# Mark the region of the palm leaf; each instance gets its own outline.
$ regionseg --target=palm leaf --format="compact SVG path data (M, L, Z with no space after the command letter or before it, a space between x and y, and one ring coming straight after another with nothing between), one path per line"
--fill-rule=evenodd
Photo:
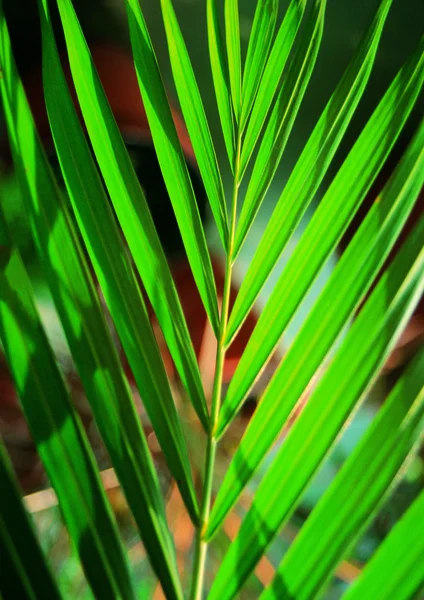
M292 0L277 34L258 89L244 137L240 163L240 176L244 174L270 108L281 78L305 10L306 0Z
M225 429L246 393L269 358L303 298L354 216L400 132L423 84L424 65L423 38L419 48L401 70L355 144L327 191L278 281L262 313L233 378L223 405L220 427L221 432ZM278 227L272 226L272 244L267 232L271 231L269 224L256 255L241 288L230 319L228 341L251 304L250 300L255 298L255 289L260 289L260 282L266 279L270 258L278 252ZM258 256L263 258L258 272ZM265 245L269 254L263 255ZM256 279L251 279L256 270ZM251 287L246 287L250 281Z
M97 597L112 598L122 597L135 598L124 553L113 518L99 479L93 456L79 421L71 404L62 378L57 366L35 308L31 286L18 252L12 249L3 249L1 259L0 284L0 337L26 418L41 459L58 497L63 515L73 544L78 552L88 581Z
M241 59L239 16L238 0L224 0L225 26L225 34L228 60L230 85L233 109L236 122L238 123L240 117L242 92Z
M16 482L8 456L0 438L0 552L2 559L2 572L0 580L0 592L5 600L9 598L27 598L33 600L43 597L47 597L53 600L59 600L61 596L39 544L33 526L21 500L22 493Z
M214 331L218 332L218 310L216 292L210 259L196 201L180 144L172 117L151 41L139 3L135 0L128 0L126 6L128 15L134 60L141 93L161 169L174 210L194 277Z
M286 73L282 88L278 95L263 137L244 200L237 227L234 256L237 256L240 249L265 196L267 190L277 170L301 103L314 68L320 45L323 31L326 2L318 0L314 5L302 36L301 42Z
M240 129L243 130L250 113L270 51L278 14L278 0L259 0L257 4L248 46L246 60L244 66L242 88L242 106L240 122Z
M248 481L272 446L287 419L363 297L367 292L394 245L413 207L424 182L424 122L396 170L361 225L307 318L301 330L281 362L265 391L222 483L214 505L210 527L211 532L221 523ZM242 460L242 456L249 456L249 463Z
M283 524L292 513L301 494L333 444L345 422L372 383L411 315L424 289L424 250L422 246L424 231L424 219L421 220L387 270L346 337L340 349L312 395L303 411L274 458L255 495L251 506L243 521L237 537L232 543L221 565L210 592L210 600L233 598ZM243 456L242 460L248 464L250 456Z
M313 198L331 162L364 91L370 75L382 30L390 2L383 0L380 10L322 114L296 164L275 207L242 285L230 321L227 336L229 342L235 335L253 304L295 229ZM401 85L400 78L408 78L409 68L406 64L380 103L379 107L369 121L361 137L362 143L361 153L369 150L368 141L377 129L380 135L380 146L383 156L386 150L383 129L386 120L390 118L389 107L397 101ZM414 94L408 101L408 93L404 98L407 106L413 104ZM243 240L241 236L237 239L236 248L240 249ZM411 60L419 62L420 49L417 53ZM351 164L360 154L351 157ZM419 76L415 81L420 81Z
M422 558L424 550L424 493L423 490L388 536L367 565L359 578L343 597L347 600L372 600L377 597L386 598L395 598L399 600L407 600L420 596L424 583L424 569L422 563Z
M179 100L197 160L198 165L210 203L223 247L227 250L228 240L228 220L223 186L215 152L201 97L199 92L191 63L172 4L171 0L161 0L162 10L168 44L170 60Z
M216 4L216 0L207 0L207 25L209 54L215 92L224 140L231 169L234 170L235 160L235 140L234 123L229 79L228 66L223 44L219 23L219 18Z
M424 412L424 352L420 351L400 379L377 415L369 430L349 458L312 513L278 568L273 583L261 596L262 600L273 598L283 598L286 592L300 600L317 596L343 556L358 538L398 478L402 466L411 455L422 437Z

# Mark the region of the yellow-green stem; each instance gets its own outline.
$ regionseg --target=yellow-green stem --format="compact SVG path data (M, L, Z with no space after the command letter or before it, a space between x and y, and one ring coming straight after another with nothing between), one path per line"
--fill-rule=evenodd
M224 364L226 348L224 343L228 321L232 277L233 255L236 221L237 204L239 185L238 179L240 160L241 140L239 135L237 142L235 171L230 220L230 232L225 272L224 287L222 300L220 324L216 357L216 362L211 406L210 425L207 444L203 488L201 508L200 523L196 538L191 595L192 600L201 600L204 582L207 548L208 543L204 538L209 518L211 502L213 477L217 443L215 433L218 422L221 399L221 394Z

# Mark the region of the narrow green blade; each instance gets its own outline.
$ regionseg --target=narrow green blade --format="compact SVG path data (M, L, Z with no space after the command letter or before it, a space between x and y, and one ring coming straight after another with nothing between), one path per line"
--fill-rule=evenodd
M237 124L239 122L241 107L241 59L240 36L239 13L238 0L224 0L225 27L225 34L229 71L230 87L234 114Z
M211 263L197 204L183 154L173 120L160 72L145 21L138 0L129 0L126 4L134 59L140 89L160 166L175 213L190 265L213 330L218 333L218 314L217 297Z
M278 13L279 0L258 0L256 8L248 45L246 60L243 73L242 94L242 106L240 124L242 132L250 113L269 54L275 29Z
M336 246L354 216L397 138L424 82L424 54L421 49L419 57L415 54L402 70L364 130L325 194L280 277L263 311L241 359L231 384L233 389L228 391L228 398L224 402L220 431L227 426L240 399L250 387L261 369L271 355L286 327L321 269ZM268 260L278 244L273 234L273 245L268 246L268 254L263 254L264 247L259 253L263 258L262 265L258 264L256 255L240 290L230 321L234 332L251 303L253 286L260 290L259 279L265 281L269 264ZM252 288L246 288L247 281L252 283ZM256 271L256 280L251 279Z
M373 205L336 267L329 281L312 309L295 340L281 362L265 391L235 454L218 493L211 518L210 531L216 530L234 504L246 484L276 440L284 424L340 334L371 285L394 245L412 209L424 183L424 121L378 200ZM250 456L248 465L241 460L243 456Z
M234 124L227 58L225 52L220 28L218 11L216 4L216 0L207 0L207 20L208 42L211 68L218 110L225 144L229 161L232 171L234 171L235 161L235 137Z
M99 479L93 456L79 421L71 404L64 384L35 308L31 286L19 254L15 251L3 248L1 255L0 278L0 338L31 433L50 480L55 490L72 542L78 553L88 581L97 598L135 598L123 549L114 520Z
M230 320L227 339L231 340L240 327L300 221L324 177L364 91L371 72L382 29L392 0L383 0L375 19L319 120L284 188L264 233L242 285ZM342 182L345 186L351 179L352 166L360 159L369 167L364 170L358 168L355 172L356 189L374 177L391 144L391 138L386 134L392 128L396 133L409 112L422 84L422 45L400 72L375 111L337 176L335 186ZM367 161L366 156L375 156L375 161ZM410 78L410 84L403 90L403 86ZM242 241L240 236L238 248Z
M299 109L313 71L320 46L323 32L326 1L317 0L314 5L302 36L301 42L296 51L286 74L264 134L249 183L237 226L235 250L233 254L237 255L254 220L276 172L287 143Z
M385 273L352 327L335 357L307 403L303 411L283 442L261 483L238 533L223 561L214 582L209 596L211 600L233 598L253 569L282 525L292 513L301 495L348 420L352 412L371 385L410 317L424 289L424 250L422 246L424 231L424 219L422 219ZM249 463L249 456L243 456L242 461Z
M364 570L359 578L345 594L342 599L349 600L373 600L377 598L384 600L408 600L421 597L420 593L424 585L424 566L422 558L424 554L424 491L422 491L384 541Z
M169 54L174 80L180 104L196 157L198 165L223 247L227 250L228 238L228 219L224 191L217 160L206 116L188 52L179 26L171 0L161 0L162 12L168 44Z
M37 539L34 527L23 505L20 492L9 460L0 437L0 553L1 559L0 592L4 600L15 598L38 600L39 598L60 599L61 595L50 571L48 564Z
M243 142L240 165L240 174L244 173L258 139L283 74L284 69L305 10L306 0L292 0L277 34L258 89L246 130L245 138Z
M279 566L271 586L262 594L261 599L282 598L286 594L301 600L318 597L337 565L359 537L372 516L378 508L397 479L399 472L406 460L413 452L423 435L424 415L424 350L415 358L384 403L373 423L311 514Z
M191 513L196 504L192 499L190 471L185 472L179 465L188 459L180 452L182 433L178 425L179 419L147 312L108 200L83 133L64 78L52 31L46 0L42 0L40 7L43 47L43 65L46 103L56 148L67 188L93 265L134 375L142 393L142 398L171 470L179 480L185 476L189 483L180 482L183 498L188 498ZM116 398L116 415L104 416L104 405L99 420L100 431L107 444L111 458L126 495L153 566L166 589L175 590L178 580L173 549L169 552L167 545L172 549L172 542L166 524L163 502L149 449L131 397L128 393ZM113 425L121 423L120 430ZM115 430L115 438L110 437Z
M75 16L67 0L60 5L70 8L65 10L70 19L67 28L70 41L70 60L80 104L93 148L116 213L143 283L155 312L176 367L192 401L195 402L204 426L206 426L205 401L197 363L188 330L175 286L150 214L149 208L109 106L84 40L75 20Z

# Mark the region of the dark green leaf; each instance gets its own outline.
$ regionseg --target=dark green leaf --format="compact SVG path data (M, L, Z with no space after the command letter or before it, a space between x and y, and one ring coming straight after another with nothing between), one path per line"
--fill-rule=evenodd
M53 600L60 599L61 595L54 580L35 534L35 529L22 503L21 494L16 481L7 455L0 437L0 550L1 562L0 593L4 600L15 598L37 600L44 597Z

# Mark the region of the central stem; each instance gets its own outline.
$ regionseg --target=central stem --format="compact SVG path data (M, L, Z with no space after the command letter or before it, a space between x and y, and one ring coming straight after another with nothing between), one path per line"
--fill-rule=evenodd
M240 136L238 136L235 162L233 191L231 209L229 239L226 262L224 285L216 358L216 362L212 397L210 423L206 452L205 468L200 520L200 524L197 532L195 552L191 596L192 600L201 600L204 580L207 549L208 542L204 539L209 519L212 491L212 487L217 441L214 436L218 423L221 399L221 394L225 354L225 340L228 321L231 289L234 242L235 235L237 203L239 186L239 176L241 141Z

